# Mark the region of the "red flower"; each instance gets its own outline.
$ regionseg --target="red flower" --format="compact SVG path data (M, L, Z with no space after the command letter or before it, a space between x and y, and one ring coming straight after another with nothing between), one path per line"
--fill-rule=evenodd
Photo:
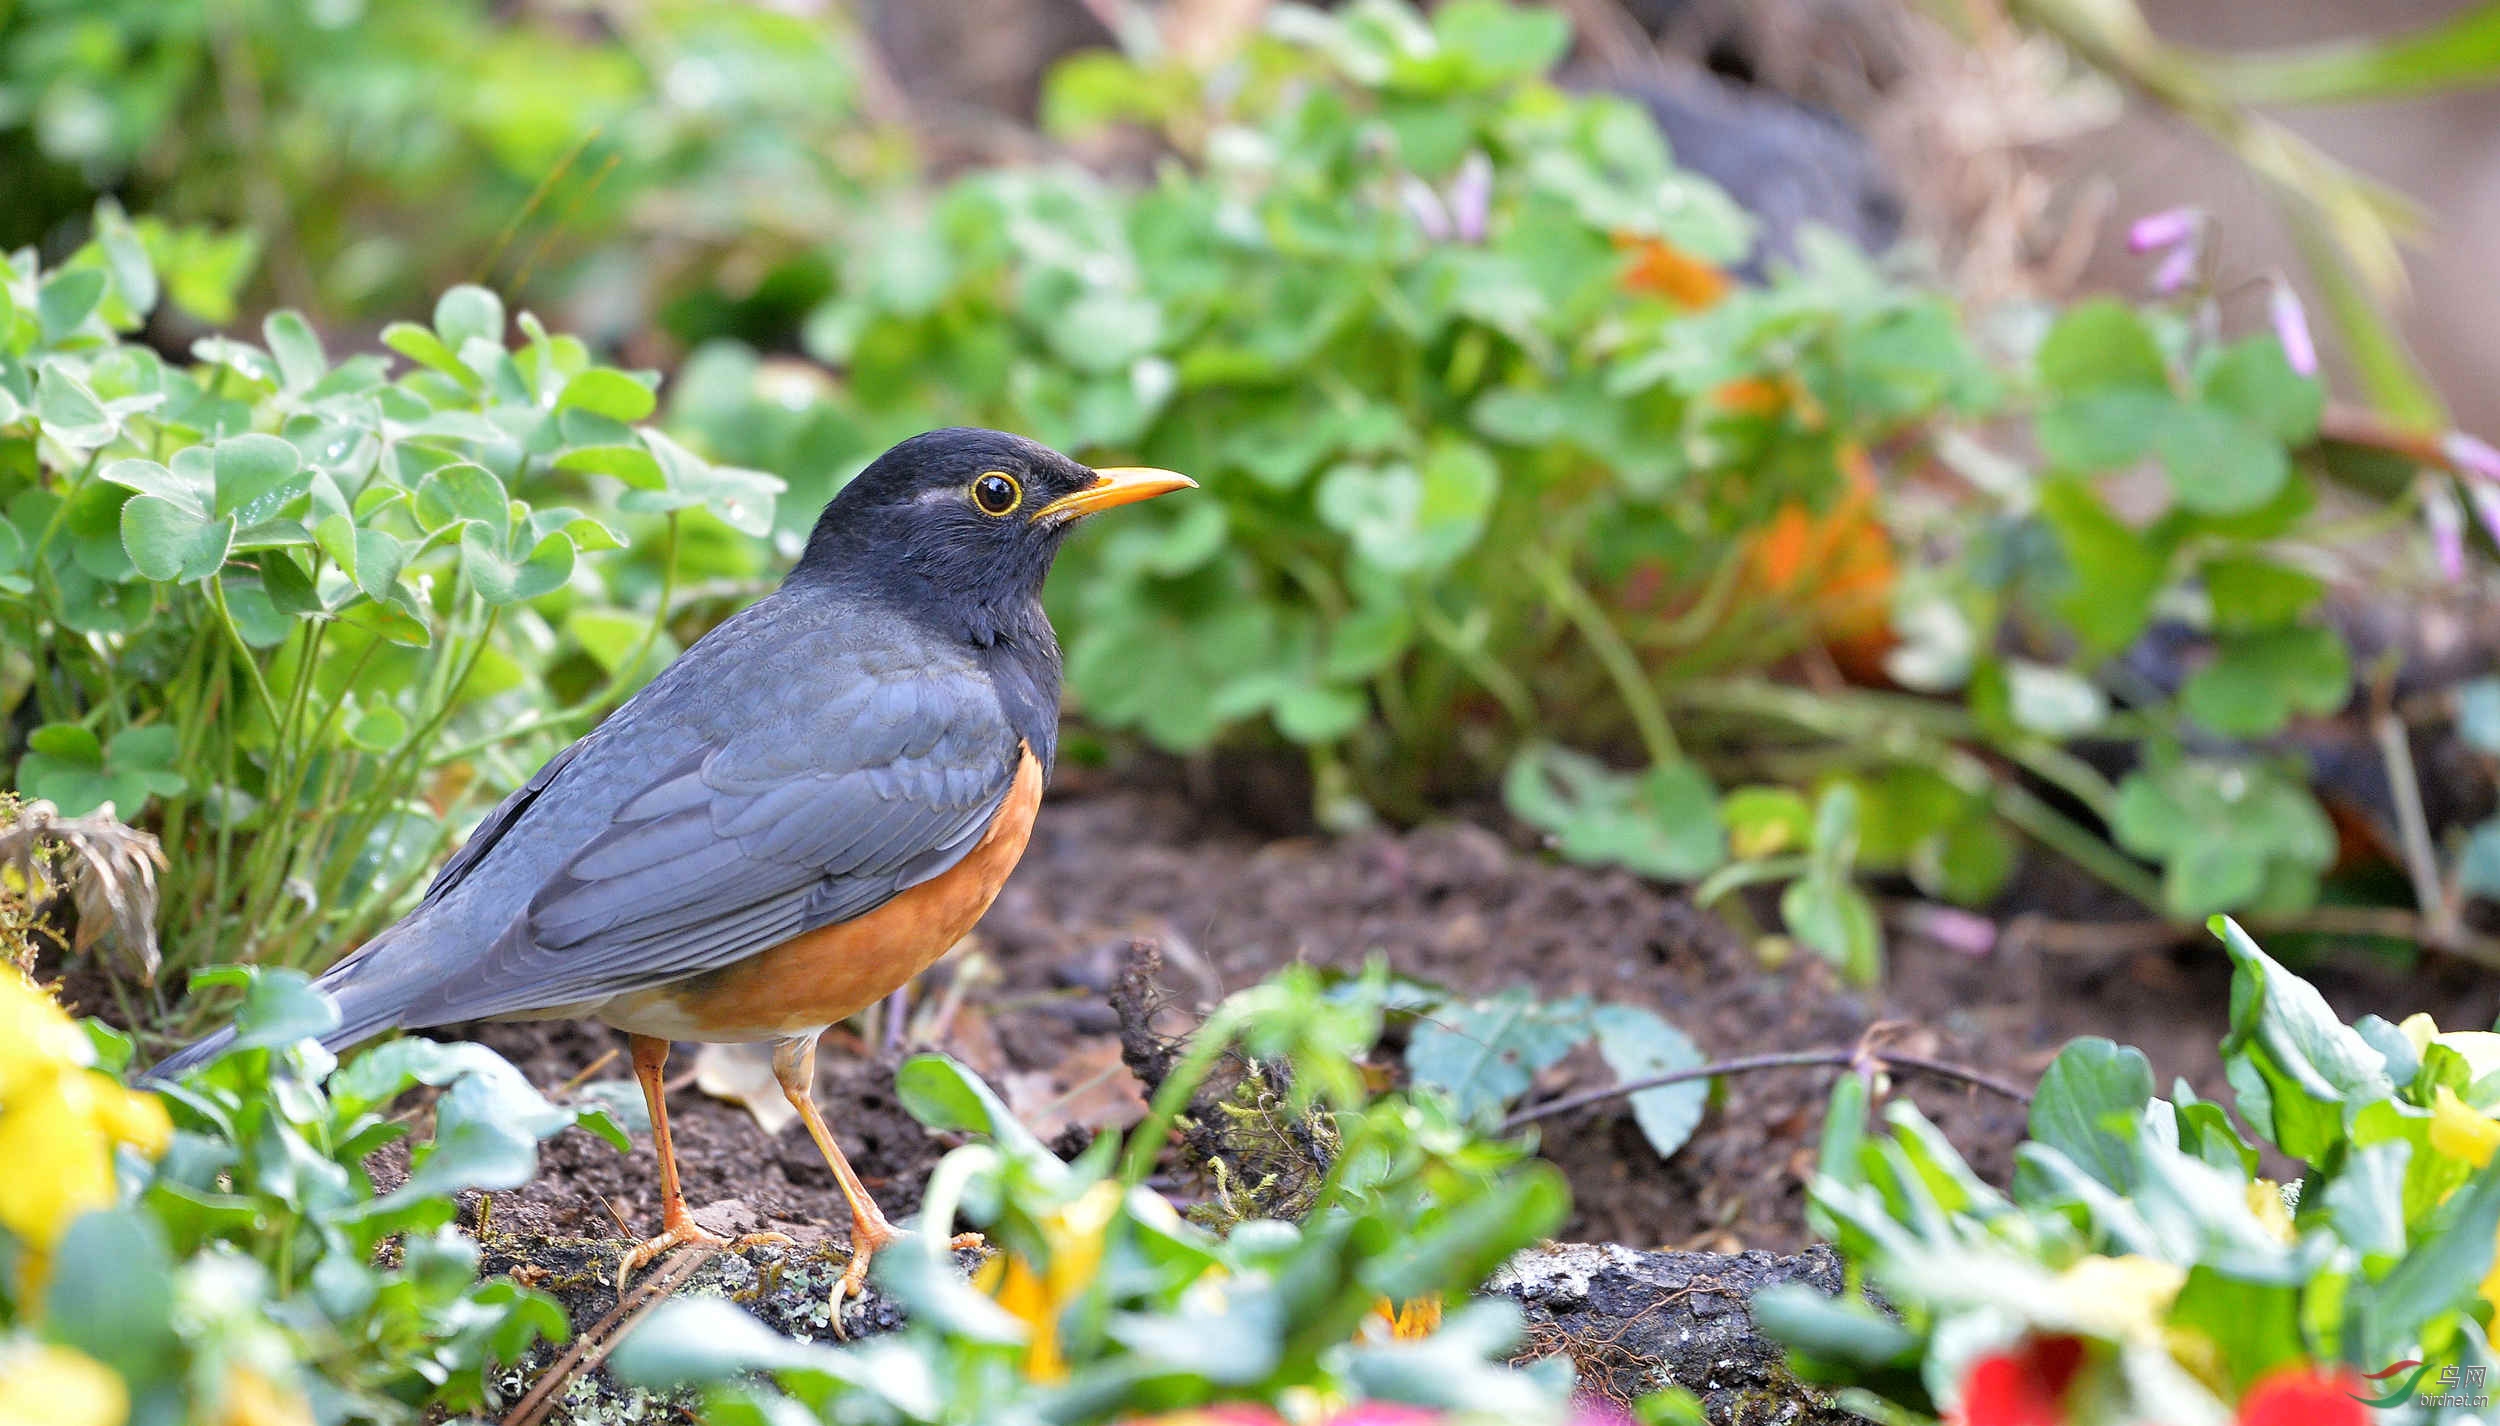
M2322 1371L2305 1365L2284 1368L2258 1381L2242 1400L2237 1420L2240 1426L2371 1426L2371 1412L2353 1395L2365 1385L2348 1371Z
M1960 1410L1949 1419L1957 1426L2066 1426L2063 1399L2082 1363L2085 1349L2082 1340L2071 1336L2028 1337L2015 1351L1986 1356L1972 1363L1964 1379Z

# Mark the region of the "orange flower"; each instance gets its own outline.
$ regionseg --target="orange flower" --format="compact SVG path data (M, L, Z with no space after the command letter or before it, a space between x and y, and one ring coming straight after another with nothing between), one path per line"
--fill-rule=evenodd
M1636 255L1622 282L1628 290L1667 296L1690 308L1709 307L1725 296L1732 283L1721 269L1687 254L1664 240L1620 237L1617 246L1629 249Z

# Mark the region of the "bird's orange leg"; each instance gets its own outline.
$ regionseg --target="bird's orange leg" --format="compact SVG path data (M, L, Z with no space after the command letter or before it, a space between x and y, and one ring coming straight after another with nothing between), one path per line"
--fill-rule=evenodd
M635 1075L645 1098L652 1125L654 1148L659 1161L664 1231L628 1250L620 1263L616 1283L621 1294L629 1275L663 1254L681 1246L698 1245L718 1249L737 1249L765 1245L790 1245L795 1241L785 1235L772 1232L749 1234L731 1241L705 1230L695 1222L682 1197L664 1098L663 1072L671 1050L670 1040L634 1035L629 1037Z
M903 1235L884 1218L832 1135L813 1100L816 1034L809 1034L779 1041L772 1060L776 1077L791 1105L795 1108L834 1175L854 1218L851 1236L852 1258L841 1281L842 1296L856 1296L862 1289L874 1253ZM950 1248L976 1247L983 1241L979 1234L962 1234L951 1242Z

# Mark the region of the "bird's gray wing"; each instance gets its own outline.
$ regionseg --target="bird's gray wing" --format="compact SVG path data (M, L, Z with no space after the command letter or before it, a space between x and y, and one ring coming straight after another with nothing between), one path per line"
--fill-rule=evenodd
M618 803L603 825L530 897L525 912L476 960L407 1007L403 1023L438 1023L577 1003L727 967L803 932L863 915L897 894L952 867L980 840L1013 786L1022 753L987 682L954 665L900 674L885 670L840 679L833 699L794 717L740 717L738 730L680 755Z
M589 741L584 739L577 740L554 755L521 787L499 802L475 827L466 840L440 868L421 899L421 904L436 902L457 886L472 868L477 865L545 791Z

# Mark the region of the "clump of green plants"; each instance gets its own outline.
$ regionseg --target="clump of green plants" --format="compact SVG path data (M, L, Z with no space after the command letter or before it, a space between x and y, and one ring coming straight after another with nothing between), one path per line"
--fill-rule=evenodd
M17 179L0 246L60 239L107 192L168 223L204 223L232 236L195 238L195 250L272 302L304 308L325 322L414 311L444 286L487 278L551 304L575 290L611 341L665 318L699 336L726 327L782 327L824 287L818 265L798 251L835 211L907 153L861 122L848 36L838 13L697 0L561 13L467 0L162 0L29 0L0 13L0 160ZM233 301L213 288L175 287L174 302L200 323L231 322ZM722 271L734 244L742 271Z
M50 270L22 251L0 268L0 719L0 749L20 793L75 818L103 806L158 833L167 857L165 959L176 971L230 959L317 967L382 922L425 873L468 809L505 790L676 651L669 624L682 578L753 579L779 481L706 460L649 425L656 378L595 363L584 347L472 286L446 292L428 324L393 323L381 337L406 363L367 353L334 360L304 318L282 310L263 322L259 342L211 336L178 363L131 339L165 289L140 237L108 207L93 240Z
M79 1026L12 970L0 967L0 1135L24 1175L0 1204L0 1400L9 1419L65 1426L354 1423L400 1426L482 1407L489 1370L571 1330L557 1302L505 1279L479 1281L477 1246L454 1226L457 1192L518 1187L535 1173L537 1144L578 1123L626 1143L606 1116L555 1107L484 1047L405 1038L341 1066L311 1038L337 1024L337 1008L298 971L227 968L218 977L242 990L236 1049L159 1096L125 1090L114 1079L130 1056L130 1041L92 1021ZM393 1102L416 1084L439 1087L430 1134L411 1141L403 1181L378 1193L366 1161L411 1130Z
M1778 884L1785 936L1865 981L1881 973L1884 930L1861 880L1900 877L1929 899L1986 906L2029 845L2069 859L2157 915L2298 914L2316 900L2333 844L2297 757L2270 740L2350 696L2350 656L2319 610L2343 535L2320 514L2322 393L2296 310L2254 334L2231 332L2193 262L2153 301L1968 313L1903 258L1875 261L1813 232L1766 286L1734 286L1723 270L1749 249L1749 222L1715 187L1677 167L1644 111L1615 96L1561 92L1547 78L1570 38L1559 14L1483 0L1416 10L1376 0L1324 14L1289 9L1239 54L1207 66L1086 54L1055 71L1045 113L1058 128L1143 127L1168 150L1152 182L1132 190L1066 167L979 172L845 240L836 287L803 332L833 382L723 346L697 353L670 417L745 462L786 473L809 497L897 434L945 420L1011 425L1084 453L1190 470L1208 495L1072 550L1051 596L1087 720L1181 752L1258 742L1302 749L1333 825L1491 783L1565 855L1712 887ZM2209 649L2167 682L2128 660L2156 624ZM2128 750L2085 762L2082 741Z
M941 1055L906 1062L896 1084L904 1104L931 1129L976 1136L932 1171L918 1237L880 1257L875 1273L911 1313L902 1333L848 1348L798 1344L773 1336L726 1302L685 1300L659 1308L616 1353L617 1370L645 1382L718 1381L706 1407L718 1421L981 1422L1235 1421L1367 1419L1363 1401L1448 1410L1447 1421L1565 1422L1569 1373L1557 1358L1521 1371L1498 1364L1520 1330L1515 1307L1503 1300L1466 1300L1497 1265L1561 1222L1567 1198L1557 1170L1526 1157L1524 1144L1481 1138L1439 1093L1367 1095L1357 1065L1380 1032L1386 976L1332 988L1304 969L1230 997L1195 1035L1132 1134L1105 1134L1074 1161L1062 1161L1019 1125L980 1079ZM1296 1112L1319 1112L1335 1126L1335 1151L1301 1221L1249 1220L1220 1237L1191 1226L1145 1181L1175 1123L1218 1060L1236 1051L1276 1065ZM997 1251L967 1284L944 1245L955 1223L980 1227ZM1651 1421L1700 1421L1690 1397L1676 1391L1648 1405ZM732 1379L758 1370L772 1381L768 1391Z
M2292 1426L2484 1420L2469 1381L2488 1382L2494 1314L2500 1311L2500 1174L2491 1171L2500 1136L2500 1033L2442 1030L2426 1015L2342 1023L2315 990L2266 954L2232 921L2215 919L2234 966L2231 1025L2221 1046L2234 1102L2203 1101L2181 1080L2164 1100L2143 1054L2093 1037L2072 1042L2041 1078L2010 1192L1985 1183L1907 1102L1888 1104L1882 1133L1866 1133L1867 1084L1852 1075L1836 1086L1811 1207L1849 1260L1852 1285L1872 1286L1894 1312L1782 1288L1755 1298L1756 1319L1794 1345L1804 1369L1848 1388L1842 1402L1874 1421L2081 1426L2140 1421ZM2295 1174L2282 1183L2263 1176L2267 1164L2289 1161Z

